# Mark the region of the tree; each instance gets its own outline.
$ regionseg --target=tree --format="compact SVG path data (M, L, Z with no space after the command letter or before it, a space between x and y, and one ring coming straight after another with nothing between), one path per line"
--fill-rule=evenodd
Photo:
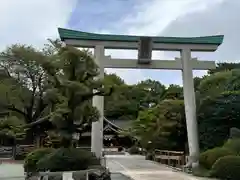
M184 150L186 141L186 130L184 110L184 105L182 100L163 100L158 106L148 109L144 111L140 112L138 119L134 122L131 129L132 135L139 139L144 148L155 148L173 150Z
M164 95L164 99L177 99L182 100L183 98L183 88L178 85L171 84L167 89Z
M235 69L240 69L240 63L218 63L216 69L209 70L208 73L209 74L213 74L217 72L228 71Z
M208 96L210 97L218 95L228 89L226 89L227 85L228 87L229 79L232 78L232 71L223 71L225 72L221 72L215 73L209 76L206 76L200 83L198 89L199 94L200 92L200 97L203 98Z
M13 45L8 47L5 51L1 53L1 58L3 59L0 64L7 76L1 79L0 90L1 88L1 98L2 100L0 104L1 109L5 109L9 111L19 117L25 120L25 123L30 123L35 121L40 118L47 109L49 103L44 100L44 94L47 88L45 71L42 67L42 62L46 61L50 57L42 51L38 51L31 46L21 45ZM27 131L28 142L32 144L34 135L36 135L37 131L36 129L32 129Z
M55 54L50 61L45 61L42 66L47 73L50 86L46 93L46 97L51 98L52 106L50 116L48 116L30 124L29 126L33 126L44 122L50 120L54 126L53 130L59 137L61 141L60 145L63 147L70 147L72 144L72 137L74 133L78 132L82 133L92 122L98 120L99 115L97 109L92 107L91 100L95 95L104 96L110 94L113 88L110 88L108 92L103 86L103 82L94 78L99 74L99 70L93 59L92 55L87 51L82 51L70 46L63 47L59 41L52 42L56 50Z
M141 106L147 108L154 106L155 106L160 102L163 100L164 94L167 88L158 81L156 81L148 79L149 80L142 81L136 85L136 87L142 90L144 94L144 96L138 96L139 100L142 102Z
M22 121L18 118L14 116L9 116L11 117L5 117L1 119L0 120L0 137L4 144L6 143L9 145L8 143L10 143L10 145L16 145L16 143L18 140L22 140L25 136L25 129L23 128L24 122L25 121ZM7 140L8 142L5 141Z
M105 74L104 81L104 86L109 87L114 87L114 91L110 96L106 96L104 99L104 114L107 119L113 119L115 120L120 119L122 120L135 119L137 109L137 105L136 104L129 96L130 91L131 87L130 86L125 84L123 80L115 74Z
M105 116L109 119L134 120L137 118L139 110L140 111L156 105L162 100L165 92L165 86L160 83L161 82L149 80L143 81L135 85L127 85L123 83L125 82L115 75L105 75L105 83L108 84L114 85L115 89L111 96L105 98Z
M104 85L109 86L114 86L112 85L118 86L123 85L125 84L124 80L123 80L115 74L106 74L105 72L104 77Z
M229 137L230 129L233 127L240 128L239 114L240 112L240 91L231 91L229 92L224 92L217 96L208 97L201 102L198 113L198 120L199 132L200 146L202 150L209 149L217 146L221 146Z

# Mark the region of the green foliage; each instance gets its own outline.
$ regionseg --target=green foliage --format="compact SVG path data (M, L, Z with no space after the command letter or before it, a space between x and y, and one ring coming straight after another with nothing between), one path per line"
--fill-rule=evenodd
M49 102L44 95L47 88L47 78L46 73L43 68L42 64L51 58L42 51L37 50L30 46L22 45L13 45L6 48L6 50L0 54L1 60L0 65L4 72L5 72L5 76L2 75L0 78L1 83L0 84L1 95L0 96L1 101L0 105L0 109L7 111L12 115L17 117L25 121L25 123L31 123L44 116L49 112ZM46 129L38 128L33 127L32 129L28 129L26 136L29 144L34 142L33 138L40 132Z
M239 180L240 178L240 156L226 156L217 160L213 166L210 175L213 177L221 179L232 180Z
M194 176L201 177L210 177L210 170L207 169L201 166L197 166L199 167L192 168L192 173Z
M239 103L240 105L240 94L237 90L237 92L226 92L214 97L210 98L205 98L201 103L199 107L198 114L199 136L200 142L200 146L202 150L213 148L218 146L222 146L224 142L228 139L229 133L230 128L235 127L239 128L240 126L239 116L240 108Z
M236 153L236 154L240 155L240 138L236 139L229 139L224 145L224 147L229 149Z
M51 41L55 53L51 57L51 59L42 63L42 66L48 77L48 88L44 95L50 98L51 110L50 114L46 118L40 119L36 122L29 125L31 127L36 125L40 125L46 121L50 121L53 125L52 131L55 131L56 136L59 136L61 140L61 146L66 147L72 146L72 135L77 132L81 133L86 131L86 128L94 121L98 120L99 113L95 107L92 107L91 102L92 97L96 95L102 96L107 95L107 90L103 86L103 82L95 78L99 73L99 68L94 62L92 54L87 51L81 50L69 46L63 47L61 43L57 41Z
M41 63L46 62L49 57L45 55L42 51L39 51L30 46L22 45L13 45L9 47L4 51L0 54L3 59L0 64L8 76L8 78L3 78L1 84L3 92L1 96L7 100L1 102L1 107L9 110L19 115L24 119L26 123L34 122L38 118L48 105L44 101L44 92L46 88L47 77Z
M139 96L139 100L143 101L141 105L147 107L157 106L156 105L163 100L165 92L166 92L166 87L162 84L160 82L148 79L149 80L142 81L136 85L136 88L142 90L145 95L146 96L144 96L140 98Z
M154 106L160 102L163 98L163 96L165 92L165 86L160 83L160 82L149 80L143 81L135 85L128 85L124 84L123 80L117 78L111 74L110 75L106 75L105 80L105 85L113 85L115 90L112 94L111 96L105 98L105 116L109 119L132 120L136 119L138 115L139 110L141 110Z
M54 151L54 149L48 148L39 148L41 149L36 149L36 150L32 152L27 155L24 161L24 171L27 172L37 172L38 170L37 165L38 161Z
M209 76L205 76L200 82L199 86L198 87L198 91L203 99L207 97L212 97L217 96L222 93L226 91L238 91L240 88L240 79L239 81L240 75L240 69L232 69L234 70L221 71L213 74Z
M14 116L9 116L11 117L5 117L0 120L0 137L3 138L12 139L16 142L18 140L22 140L25 136L25 130L23 129L24 121Z
M164 99L174 99L183 100L183 88L178 85L175 85L171 84L167 89L164 95Z
M231 150L226 148L218 147L217 148L211 149L206 151L202 153L201 154L199 160L200 165L207 169L211 169L212 166L219 158L230 155L235 155L235 153Z
M218 68L214 69L208 71L209 74L213 74L218 72L229 71L235 69L240 69L240 63L217 63L217 67Z
M221 72L213 74L210 76L205 77L200 83L198 87L198 91L200 94L202 99L203 98L208 97L212 97L217 96L226 90L226 87L229 81L229 80L232 76L232 72L230 71L223 71L225 72Z
M140 140L141 144L144 148L150 149L154 148L167 149L179 149L183 150L186 139L186 128L185 124L184 105L182 100L164 100L157 106L144 111L140 112L139 116L137 120L133 122L132 135L136 137Z
M128 152L130 153L128 154L139 154L140 152L138 147L136 146L131 146L133 147L129 148Z
M39 171L42 171L49 170L53 172L60 171L69 171L80 170L84 170L91 166L97 165L100 166L100 160L95 157L91 152L74 148L61 148L56 150L50 154L47 155L40 159L37 163L37 167Z

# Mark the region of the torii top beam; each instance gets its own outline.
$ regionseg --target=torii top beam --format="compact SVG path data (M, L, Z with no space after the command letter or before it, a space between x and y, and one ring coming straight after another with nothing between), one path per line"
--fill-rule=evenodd
M102 45L106 48L113 49L138 49L139 45L139 41L142 36L119 35L103 34L98 34L79 31L72 30L68 29L58 28L58 30L61 40L67 44L75 46L82 47L92 48L98 45ZM189 48L193 51L215 51L218 47L218 46L222 44L224 36L222 35L218 35L214 36L192 37L166 37L152 36L150 37L152 41L153 45L152 50L164 50L177 51L181 50L185 48Z

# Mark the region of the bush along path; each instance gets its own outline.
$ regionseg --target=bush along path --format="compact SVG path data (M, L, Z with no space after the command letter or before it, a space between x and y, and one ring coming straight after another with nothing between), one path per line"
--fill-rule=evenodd
M235 130L230 132L231 133L230 137L222 147L218 147L208 150L204 152L200 155L200 167L192 171L196 175L209 177L216 178L224 180L226 179L229 180L239 180L240 178L240 135L239 133L240 131L235 129Z

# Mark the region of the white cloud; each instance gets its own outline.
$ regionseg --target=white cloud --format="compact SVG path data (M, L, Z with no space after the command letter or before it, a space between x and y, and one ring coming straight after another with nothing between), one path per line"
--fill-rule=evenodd
M66 27L67 23L72 11L76 4L76 0L20 0L1 0L0 11L0 51L8 45L15 43L22 43L31 44L38 47L43 45L46 41L47 38L54 38L58 37L57 30L57 26Z
M130 13L116 23L116 27L114 32L109 29L106 29L105 32L117 33L123 34L142 35L152 36L153 35L161 35L164 31L171 23L179 18L191 16L191 14L202 12L212 8L217 4L221 3L225 0L211 0L213 1L205 0L186 0L182 1L178 0L150 0L148 1L142 1L135 6L134 11ZM129 70L131 71L123 70L111 70L111 72L116 72L120 77L124 78L127 83L133 83L141 80L146 79L146 74L144 74L144 70L138 70ZM171 56L162 52L157 52L153 58L162 59L175 59ZM133 52L123 52L119 53L115 53L114 55L120 57L120 56L129 57L133 56ZM194 72L194 74L200 76L204 74L203 72Z
M145 1L141 4L136 7L137 12L132 14L127 15L122 21L121 27L128 28L124 32L129 34L144 35L158 35L173 21L182 16L189 15L187 14L203 11L212 7L218 3L224 2L221 0L211 0L213 1L205 0L186 0L182 1L176 0L151 0L149 1Z

